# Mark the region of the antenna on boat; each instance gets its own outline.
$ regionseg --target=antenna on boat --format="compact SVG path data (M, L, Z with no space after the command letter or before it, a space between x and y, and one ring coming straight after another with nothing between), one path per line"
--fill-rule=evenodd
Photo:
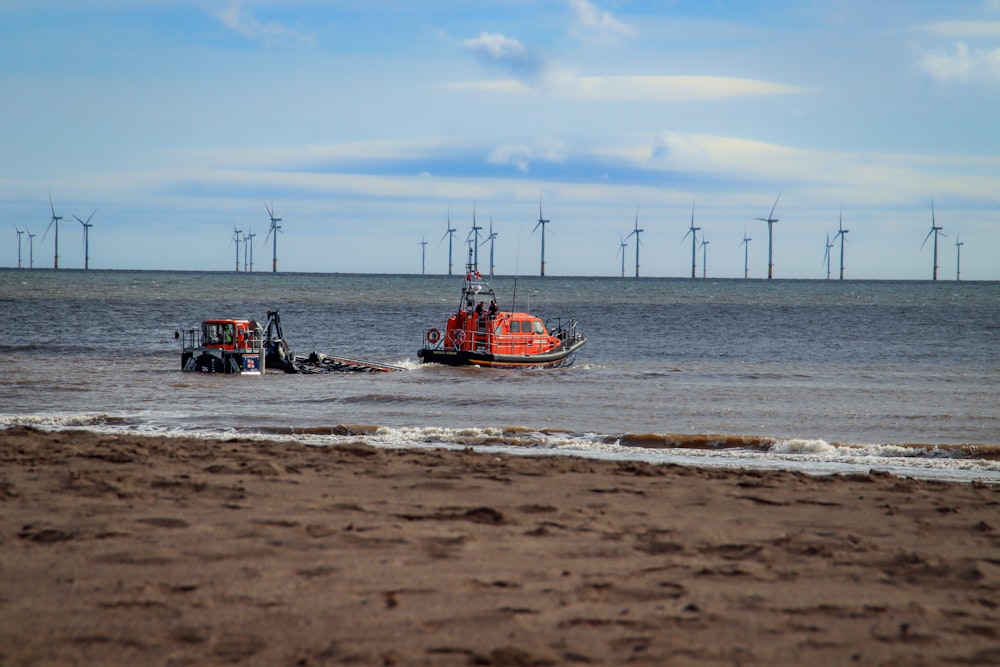
M517 280L519 271L519 259L521 235L521 229L519 226L517 248L515 256L515 269L511 312L515 312Z
M277 239L277 235L281 230L281 226L276 223L282 222L282 218L275 217L273 211L274 211L273 202L269 208L267 202L264 202L265 208L267 209L270 221L270 227L268 233L265 238L265 242L273 233L272 273L277 271L277 255L276 251Z
M839 223L839 228L837 233L834 237L834 241L839 235L840 239L840 272L839 279L844 281L844 274L845 270L844 261L844 244L846 239L845 236L850 231L842 228L842 203L841 205ZM828 271L828 279L829 277L829 269Z
M927 239L934 235L933 253L933 277L932 279L936 281L938 276L938 236L945 236L942 232L943 227L938 226L936 225L934 209L934 201L932 197L932 225L928 234L921 245L921 250L925 244L926 244Z
M474 248L472 260L473 269L478 271L478 261L479 233L483 228L476 223L476 206L474 201L473 218L473 223L469 234L466 240L471 243L470 247Z
M692 206L691 221L689 229L682 239L682 242L690 234L692 238L692 268L691 279L696 278L696 259L697 237L697 233L702 228L694 226L694 200ZM750 239L744 239L747 241Z
M447 212L447 225L445 234L441 238L438 245L440 246L446 236L449 240L448 263L448 274L450 277L453 273L452 254L452 246L454 235L457 230L451 227L450 218L450 205Z
M54 268L59 269L58 239L59 227L58 222L63 219L62 216L57 216L54 211L54 205L52 201L51 193L49 193L50 203L50 207L52 215L50 222L43 236L43 242L48 232L53 225L55 226L54 247Z
M773 238L772 234L773 228L773 224L779 220L773 217L774 211L782 193L780 190L779 194L767 218L762 218L758 217L752 219L763 221L768 224L768 240L769 244L768 251L768 274L767 278L770 280L773 276Z
M89 268L89 228L93 226L93 225L90 221L95 213L96 215L96 208L87 219L85 222L76 215L73 217L83 226L84 236L83 240L85 255L85 270Z
M544 219L542 213L541 193L539 199L539 218L531 234L541 226L541 261L540 274L543 278L545 275L545 228L547 224L551 222L549 219Z
M638 228L638 206L637 204L635 222L635 229L625 238L629 238L634 235L636 238L636 250L635 273L635 277L639 278L639 250L641 245L640 234L645 230Z

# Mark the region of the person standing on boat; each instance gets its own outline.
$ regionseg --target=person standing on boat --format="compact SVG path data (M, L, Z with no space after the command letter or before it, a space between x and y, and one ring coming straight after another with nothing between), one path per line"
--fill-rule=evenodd
M488 310L488 318L491 319L495 318L498 312L498 307L496 303L495 299L491 299L491 303Z

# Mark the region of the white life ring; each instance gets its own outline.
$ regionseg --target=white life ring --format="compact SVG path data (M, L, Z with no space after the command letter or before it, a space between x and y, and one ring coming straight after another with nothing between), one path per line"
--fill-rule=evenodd
M426 336L427 342L433 345L438 343L441 337L440 331L436 328L433 328L427 331Z

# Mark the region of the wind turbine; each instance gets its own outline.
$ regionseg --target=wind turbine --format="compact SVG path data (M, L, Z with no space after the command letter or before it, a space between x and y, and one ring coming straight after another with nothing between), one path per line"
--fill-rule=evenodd
M624 278L625 276L625 253L624 251L628 244L620 234L620 243L618 252L621 256L621 277Z
M773 214L781 194L779 190L779 194L767 218L752 218L755 220L765 221L768 225L768 241L769 245L768 250L768 280L772 279L773 275L773 224L779 220L775 218L774 219Z
M921 245L921 250L929 237L934 236L933 252L933 280L936 281L938 276L938 235L945 236L942 232L943 227L936 226L933 197L932 200L932 225L928 234L925 238Z
M83 226L84 236L85 262L85 270L89 269L89 228L93 226L90 221L95 213L96 215L96 208L90 215L85 222L75 215L74 218Z
M43 236L43 242L47 235L48 231L54 224L55 226L54 246L55 250L54 255L54 268L59 269L58 262L59 258L58 249L58 232L59 230L58 225L59 221L63 219L61 216L57 216L54 211L54 204L52 203L51 192L50 194L50 207L52 214L51 220Z
M281 230L281 226L277 224L283 220L274 216L273 209L273 202L269 208L266 202L264 202L265 208L267 209L270 221L270 227L268 233L265 238L265 242L273 233L272 272L276 272L278 263L276 250L277 240L277 235Z
M449 240L449 248L448 255L449 259L448 266L448 275L451 276L453 272L452 270L453 266L452 261L452 247L454 235L457 230L451 227L450 220L450 208L449 206L447 216L447 226L445 234L441 238L438 245L443 241L446 236Z
M826 265L827 273L827 280L829 280L831 275L830 260L831 256L830 249L835 246L830 241L830 237L829 233L827 233L825 245L824 261Z
M839 235L840 239L840 275L839 279L843 282L845 269L844 262L844 246L846 235L849 231L842 228L842 204L841 207L839 222L839 228L837 233L834 237L834 241Z
M235 268L236 272L240 272L240 247L242 231L237 229L234 222L233 226L234 228L233 237L231 241L235 243Z
M744 277L746 279L748 279L749 272L748 271L748 259L749 243L752 239L746 235L746 228L745 230L744 237L740 245L745 247Z
M707 278L707 246L710 242L705 239L703 234L702 240L700 246L703 250L703 279Z
M255 238L256 234L252 232L252 227L249 233L244 232L244 269L253 272L253 238ZM248 260L247 251L249 248L249 258Z
M18 261L17 268L20 269L22 268L21 239L21 237L26 232L15 227L16 232L18 241Z
M29 241L29 269L33 269L33 240L36 234L30 232L30 230L26 225L26 229Z
M960 242L958 236L956 236L956 249L957 253L956 270L956 281L959 281L961 273L960 268L961 248L964 244L964 242Z
M692 238L692 269L691 278L696 278L696 259L697 237L697 232L702 228L694 226L694 201L692 205L691 224L686 234L682 239L682 242L690 234Z
M493 277L495 268L494 263L494 242L498 234L492 230L492 216L491 214L490 219L489 233L483 242L484 246L486 242L490 242L490 257L489 261L490 269L490 276Z
M476 208L474 202L473 223L468 236L467 237L467 242L471 242L474 249L473 264L475 271L478 271L478 261L479 233L483 228L476 223Z
M421 274L424 275L425 273L425 266L426 246L428 242L426 240L424 236L421 241L417 244L422 246L422 269Z
M635 226L633 230L626 238L630 238L633 234L636 238L636 244L635 248L636 252L635 269L635 277L639 278L639 270L640 266L639 261L639 250L641 245L640 234L645 230L638 228L638 205L637 205L635 221Z
M540 194L539 203L539 218L535 227L533 228L532 233L540 227L541 227L541 259L540 274L543 278L545 275L545 228L551 221L543 218L542 211L541 196Z

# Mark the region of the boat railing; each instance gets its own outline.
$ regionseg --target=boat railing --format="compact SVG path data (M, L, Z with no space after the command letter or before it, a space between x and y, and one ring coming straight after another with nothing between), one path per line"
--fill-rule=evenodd
M187 349L197 347L201 333L200 329L188 329L188 330L175 331L175 338L181 339L182 348Z
M466 349L470 347L475 351L492 350L497 353L514 354L525 354L530 352L540 334L520 335L498 334L488 325L478 327L472 331L459 329L451 332L434 328L423 329L423 340L426 349L443 350ZM582 339L583 335L577 331L577 320L573 318L552 318L545 323L547 335L558 338L561 345L567 345Z
M264 333L261 327L257 326L247 332L247 335L245 341L245 349L252 351L259 351L263 349L264 343Z
M564 344L570 342L578 340L582 338L582 334L577 331L578 321L574 318L566 318L556 317L546 321L545 325L550 334L559 338Z
M183 349L192 349L198 347L206 347L207 342L203 335L202 329L189 329L175 332L175 337L181 340ZM258 352L262 350L264 345L264 333L259 325L247 332L243 342L243 346L238 349L254 352Z

